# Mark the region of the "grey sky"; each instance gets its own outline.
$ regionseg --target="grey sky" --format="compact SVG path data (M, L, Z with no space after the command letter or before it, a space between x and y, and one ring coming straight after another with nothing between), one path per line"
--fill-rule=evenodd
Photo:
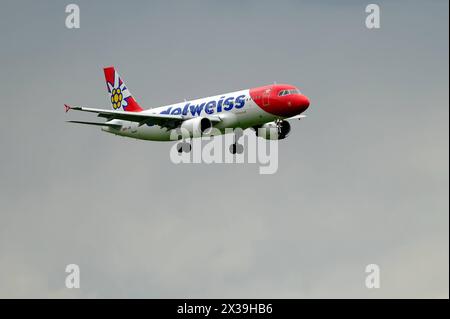
M381 30L371 31L364 27L366 1L332 1L185 1L181 2L121 1L75 1L81 8L81 29L69 30L64 27L66 3L59 1L3 1L0 13L1 102L0 133L1 158L0 179L0 297L285 297L292 298L337 297L449 297L449 252L448 89L448 1L378 1L381 7ZM168 158L171 144L136 141L105 134L94 128L66 124L67 119L94 119L80 114L64 114L63 103L109 108L102 67L115 65L140 104L149 107L276 82L293 83L312 99L307 119L295 123L290 137L280 143L279 171L274 176L259 175L256 165L173 165ZM71 262L81 266L81 290L69 290L64 287L65 266ZM372 262L381 266L381 289L366 290L364 267Z

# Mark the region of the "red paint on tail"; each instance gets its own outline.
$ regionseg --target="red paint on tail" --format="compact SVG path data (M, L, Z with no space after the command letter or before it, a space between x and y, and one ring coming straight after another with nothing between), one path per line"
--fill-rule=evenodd
M110 96L111 103L114 110L122 110L130 112L139 112L143 110L133 97L123 81L113 66L104 68L104 73L108 91Z

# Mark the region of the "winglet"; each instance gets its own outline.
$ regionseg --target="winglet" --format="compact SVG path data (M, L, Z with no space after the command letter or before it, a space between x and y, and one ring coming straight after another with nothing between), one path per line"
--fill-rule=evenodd
M64 103L65 112L67 113L71 108L69 105L65 104Z

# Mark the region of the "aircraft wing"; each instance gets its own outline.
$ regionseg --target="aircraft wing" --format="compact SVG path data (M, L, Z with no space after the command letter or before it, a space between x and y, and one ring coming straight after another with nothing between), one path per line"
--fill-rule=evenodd
M192 118L192 117L181 115L157 114L153 114L137 112L118 111L112 110L99 109L82 107L76 106L72 107L72 106L65 105L66 113L70 110L82 111L87 112L99 114L96 116L105 118L109 121L115 119L135 122L139 123L139 126L146 124L153 125L158 125L170 129L178 127L180 123L184 121ZM213 122L219 122L221 121L219 117L212 116L207 118ZM105 122L105 126L109 126Z

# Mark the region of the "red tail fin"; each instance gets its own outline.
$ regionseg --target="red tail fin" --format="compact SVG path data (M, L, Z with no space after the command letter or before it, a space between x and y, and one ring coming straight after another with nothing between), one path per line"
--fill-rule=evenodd
M115 67L108 67L104 69L104 73L108 91L110 96L111 103L114 110L122 110L132 112L139 112L143 110L135 100L126 86L114 68Z

